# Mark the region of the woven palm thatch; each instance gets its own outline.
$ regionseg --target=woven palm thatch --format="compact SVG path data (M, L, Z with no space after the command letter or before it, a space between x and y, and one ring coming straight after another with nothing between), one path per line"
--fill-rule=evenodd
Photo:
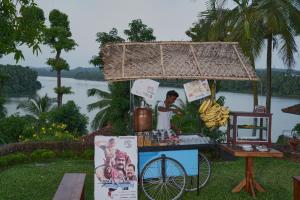
M255 71L248 60L243 54L238 44L234 42L146 42L142 43L114 43L108 44L102 48L101 55L104 62L104 75L106 80L111 81L122 81L148 78L153 79L201 79L224 80L258 80Z
M293 114L300 115L300 104L298 104L288 107L282 109L283 112Z

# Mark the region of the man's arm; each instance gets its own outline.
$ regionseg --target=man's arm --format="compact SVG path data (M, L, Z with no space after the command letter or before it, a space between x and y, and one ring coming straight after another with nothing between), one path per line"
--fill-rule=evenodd
M170 112L170 111L180 115L183 113L179 110L181 109L166 107L158 106L158 111L163 112Z

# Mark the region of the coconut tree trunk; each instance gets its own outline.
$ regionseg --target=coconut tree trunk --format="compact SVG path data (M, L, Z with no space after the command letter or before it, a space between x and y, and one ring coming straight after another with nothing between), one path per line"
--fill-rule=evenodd
M57 94L57 104L58 108L60 108L62 104L62 93L60 92L61 84L61 70L57 67L56 66L57 76L57 91L58 89ZM61 50L57 50L56 59L57 61L60 58Z
M257 85L257 81L253 81L252 84L253 100L253 110L258 104L258 100ZM255 72L255 65L254 58L250 58L250 60L254 70Z
M271 83L272 77L272 43L272 34L270 34L267 38L267 66L266 89L266 110L269 114L271 111L271 105L272 87L272 81Z
M62 103L62 93L60 92L61 84L61 70L57 70L57 91L58 89L57 94L57 104L58 108L61 107Z

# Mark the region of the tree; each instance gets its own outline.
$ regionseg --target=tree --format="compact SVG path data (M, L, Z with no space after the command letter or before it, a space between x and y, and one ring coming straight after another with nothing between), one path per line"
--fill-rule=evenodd
M30 48L32 48L33 52L37 54L41 51L39 45L42 42L43 38L44 23L45 19L44 15L43 10L36 6L33 0L4 0L0 2L0 59L3 55L7 55L13 53L14 57L17 62L21 59L24 59L22 52L18 47L24 44Z
M129 103L130 95L130 91L129 82L120 82L116 83L112 83L109 87L111 92L110 96L111 96L110 106L106 108L104 105L95 103L93 108L96 109L97 106L99 110L98 116L95 116L99 119L104 119L112 123L113 129L113 134L118 135L123 135L128 133L129 116L130 102ZM142 23L140 19L138 20L133 20L129 25L129 29L124 31L125 35L127 35L129 41L136 42L150 41L155 40L155 36L153 36L153 29ZM107 42L122 42L125 40L118 36L118 31L114 28L108 33L97 33L97 40L100 44L100 48L104 46ZM101 68L101 66L103 63L101 56L100 57L94 56L90 62ZM99 121L95 117L94 121L95 120Z
M109 116L112 114L110 110L112 103L111 105L112 95L112 90L113 84L109 85L110 94L105 91L100 90L93 88L88 90L88 96L96 96L100 98L104 98L94 103L89 104L87 107L89 112L93 110L98 110L98 111L95 117L92 122L92 128L95 129L101 128L104 124L111 120L114 120ZM112 29L109 33L103 32L98 32L96 41L100 44L100 50L105 44L109 43L120 42L124 42L125 40L119 36L118 37L118 32L116 28L112 28ZM98 56L93 56L93 57L90 61L90 63L96 65L94 66L98 66L101 71L102 69L103 63L102 56L100 55Z
M211 0L208 9L200 14L200 19L198 23L194 25L191 29L186 32L187 35L191 37L193 41L238 41L242 49L246 56L248 56L255 71L255 64L254 60L257 56L262 48L262 43L261 39L257 35L257 26L254 15L253 9L250 7L248 7L248 1L245 0L240 2L238 1L234 1L236 5L233 9L225 9L224 6L225 1L221 1ZM253 80L253 102L254 106L258 104L257 87L257 83Z
M57 86L54 90L57 95L57 104L59 108L62 104L62 98L64 94L68 94L72 93L71 91L71 87L66 87L61 85L61 70L69 70L69 66L67 62L61 57L62 49L66 52L71 51L69 50L74 50L77 45L73 39L71 38L72 34L69 25L68 16L58 10L55 9L50 12L49 17L50 27L46 29L45 34L45 39L44 43L48 45L53 49L56 54L55 58L49 58L46 63L51 66L53 70L57 71Z
M224 19L228 25L230 34L227 36L227 40L234 41L238 41L245 55L249 58L254 70L255 70L255 60L260 54L262 50L264 43L263 35L263 31L260 27L261 23L256 17L257 11L249 0L237 1L239 0L235 1L236 6L232 9L226 13ZM253 106L258 105L257 82L253 80L252 84L253 98Z
M112 29L109 33L103 32L98 32L96 35L96 41L100 44L99 49L100 49L106 44L110 42L124 42L124 39L119 36L118 35L118 30L116 28L112 28ZM90 64L94 64L92 65L97 66L101 69L102 69L103 62L101 56L102 55L96 55L98 56L93 56L91 60L90 59Z
M294 55L297 51L295 40L295 36L300 33L300 5L298 0L265 0L261 1L255 1L254 6L258 13L256 17L259 19L262 25L260 28L264 31L264 36L267 40L267 81L266 102L266 106L267 112L271 112L272 81L272 52L274 48L279 48L279 52L284 63L290 68L294 66L295 62Z
M139 42L152 41L156 40L156 38L153 34L153 29L144 24L143 23L141 19L134 19L136 20L131 20L133 21L129 23L129 29L124 30L124 34L128 36L128 40L132 42Z
M43 113L50 111L51 107L52 107L55 100L54 98L49 98L47 94L46 95L41 97L38 95L35 97L19 104L17 107L17 109L22 109L32 115L37 119L39 119L39 116Z
M299 22L300 18L299 10L300 6L298 0L265 0L261 1L239 0L234 0L237 6L225 13L218 24L225 24L229 29L224 28L228 34L225 39L230 41L233 40L238 40L244 52L250 59L253 66L255 58L259 55L263 45L264 39L267 39L267 94L266 103L267 111L270 112L271 106L271 65L273 42L277 45L273 46L278 48L280 43L280 51L283 60L290 68L294 63L294 58L293 54L297 51L294 39L296 33L299 33L300 26ZM210 3L215 3L217 0L211 0ZM256 85L252 88L256 91ZM227 2L224 0L220 2Z
M208 7L206 11L200 13L198 22L193 24L193 27L186 31L186 33L190 38L191 36L192 41L202 42L213 41L224 41L228 34L229 30L229 26L225 23L224 18L225 14L227 10L223 8L223 4L219 4L217 0L212 0L208 2Z
M111 92L111 85L109 85L110 92L103 91L95 88L90 89L87 91L87 95L90 97L91 96L95 96L100 100L90 104L88 104L87 109L90 112L94 110L98 110L98 111L95 117L92 122L92 125L91 125L94 130L96 130L100 128L107 123L108 123L108 115L109 109L111 105L111 99L112 101Z

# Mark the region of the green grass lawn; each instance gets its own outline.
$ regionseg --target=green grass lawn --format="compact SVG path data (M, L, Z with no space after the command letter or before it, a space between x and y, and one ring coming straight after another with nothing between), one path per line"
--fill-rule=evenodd
M93 200L93 161L83 160L65 160L58 159L43 163L32 163L13 166L0 171L0 200L37 200L52 199L53 196L65 172L82 172L87 173L86 186L86 200ZM273 200L288 200L292 199L293 189L292 176L300 175L300 164L285 160L271 159L254 159L255 175L256 180L268 191L264 193L257 193L257 199ZM183 199L188 200L198 199L205 200L225 200L252 199L251 196L243 191L239 193L231 193L231 189L244 177L244 159L238 159L237 161L225 162L216 162L212 163L212 176L207 186L203 188L198 197L196 192L189 193L185 193Z

